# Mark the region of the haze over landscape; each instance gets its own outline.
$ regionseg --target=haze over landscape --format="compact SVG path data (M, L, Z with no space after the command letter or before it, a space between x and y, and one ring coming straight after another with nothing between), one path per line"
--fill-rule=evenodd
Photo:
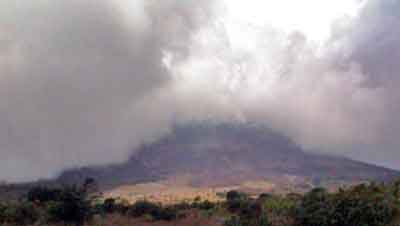
M400 90L400 0L102 0L0 0L0 226L70 226L127 226L132 225L177 226L400 226Z
M398 170L400 163L399 141L400 125L398 114L400 107L400 73L399 0L343 0L339 1L319 0L299 1L171 0L160 1L152 0L79 0L57 1L0 0L0 180L12 183L55 178L67 170L108 165L126 164L131 159L143 155L143 147L154 145L176 133L175 128L186 128L195 125L233 125L244 128L251 126L265 128L277 135L261 138L253 142L276 138L281 146L282 139L305 155L314 154L348 158ZM253 147L240 148L240 139L233 139L228 131L226 140L239 142L231 145L235 151ZM205 144L207 153L214 150L209 156L217 155L218 148L210 148ZM177 148L188 137L174 141ZM253 157L264 154L262 150L256 150ZM382 168L385 175L395 172ZM266 146L274 148L272 139ZM170 158L179 161L179 155ZM252 139L243 138L245 143Z

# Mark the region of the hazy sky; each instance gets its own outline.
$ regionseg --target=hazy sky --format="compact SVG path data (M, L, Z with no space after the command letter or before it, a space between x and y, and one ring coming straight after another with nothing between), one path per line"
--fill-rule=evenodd
M75 167L124 162L140 144L154 141L169 133L174 124L184 124L194 122L210 122L255 123L273 128L290 138L306 150L341 155L399 169L400 159L399 145L400 123L397 115L400 111L400 63L400 2L396 0L311 0L299 1L281 0L249 1L227 0L42 0L0 0L0 180L15 182L54 177L63 170Z

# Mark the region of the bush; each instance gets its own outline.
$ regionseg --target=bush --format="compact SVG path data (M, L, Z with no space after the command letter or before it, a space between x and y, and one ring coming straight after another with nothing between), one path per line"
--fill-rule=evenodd
M356 187L348 191L343 191L335 194L332 201L335 209L334 215L335 225L358 225L381 226L388 225L398 212L397 209L398 204L396 198L374 186L368 187Z
M260 217L262 214L262 208L260 204L256 202L250 201L248 202L243 202L243 204L240 209L239 213L238 213L241 218L248 219L252 219Z
M389 224L399 214L398 209L398 201L393 195L393 193L386 191L384 187L372 184L371 186L361 185L348 190L342 190L334 194L327 194L326 191L319 189L315 189L305 195L297 212L297 220L299 225L310 226L340 226L357 225L380 226L384 226Z
M23 203L10 204L6 206L8 207L2 206L2 217L1 221L3 222L16 224L19 225L25 225L32 224L38 220L39 218L39 214L33 203L29 202L21 202Z
M264 210L270 213L273 213L277 215L286 215L291 216L295 213L296 207L296 202L288 198L284 197L275 196L271 196L270 198L264 200L263 205Z
M231 217L227 220L224 222L224 226L244 226L241 221L240 217L236 216L233 216Z
M128 210L128 214L131 216L136 217L141 217L147 214L154 215L152 214L158 212L161 207L159 205L143 200L145 201L138 201L132 205L132 207Z
M178 218L178 211L176 208L170 207L167 207L163 208L159 208L151 213L152 216L154 220L164 220L169 221L174 220Z
M310 226L331 226L333 221L332 217L333 217L334 210L331 204L330 197L326 190L322 188L316 188L306 194L305 195L297 211L296 215L296 219L299 225Z
M7 206L5 204L1 203L0 204L0 223L3 222L5 222L5 213L7 209Z
M63 189L56 200L48 202L47 207L48 220L54 222L61 222L81 224L86 220L90 219L92 215L91 200L87 199L87 195L84 191L73 186L74 187L68 187Z
M231 216L229 219L224 222L224 226L269 226L271 225L266 214L258 214L254 212L257 212L256 206L248 206L248 208L238 215Z
M34 187L29 190L27 194L27 200L33 202L38 202L43 203L51 201L55 201L58 200L61 193L61 189L50 188L38 186L39 187Z
M196 208L202 210L209 210L213 209L216 205L216 204L211 202L207 200L200 202L195 202L192 204L192 208Z
M178 210L188 210L192 208L194 203L192 205L186 202L182 202L175 204L172 206Z
M179 211L181 206L176 205L164 207L159 204L155 204L151 202L145 201L137 201L128 211L129 216L138 217L151 216L151 219L156 220L163 220L170 221L176 219L180 216Z
M234 191L229 191L226 196L227 202L226 200L227 209L230 211L235 213L246 207L250 202L250 200L246 194L244 193L233 190Z
M229 201L242 200L247 200L248 198L247 194L234 190L227 192L226 197L226 199L229 203Z
M258 200L263 200L273 197L273 195L268 193L263 193L258 196Z
M236 214L226 221L224 225L230 226L234 225L243 226L260 226L261 224L266 225L266 220L265 222L266 216L262 212L262 207L259 201L250 199L242 193L234 191L232 192L228 192L229 198L227 196L227 203L226 201L227 208L231 213Z
M238 199L230 201L229 201L225 204L227 204L227 208L230 212L238 214L243 214L250 208L257 209L257 213L259 213L261 211L261 207L258 202L256 202L252 200L245 200Z
M105 213L114 213L117 209L117 207L116 200L112 198L108 198L105 200L104 201L102 205L102 208Z

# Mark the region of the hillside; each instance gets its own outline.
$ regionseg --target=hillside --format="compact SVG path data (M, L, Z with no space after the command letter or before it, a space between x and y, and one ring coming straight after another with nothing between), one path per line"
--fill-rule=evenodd
M75 183L81 181L86 177L91 177L97 180L102 188L111 188L123 185L127 185L165 180L173 181L183 177L186 184L195 187L214 187L240 184L247 181L269 180L275 183L283 183L288 184L293 183L304 184L311 183L316 185L330 181L349 183L367 180L389 180L400 175L397 171L343 158L316 154L306 152L288 139L268 129L245 126L222 125L214 126L202 126L194 125L190 126L177 128L168 136L156 143L144 146L133 155L129 161L124 164L92 168L84 168L65 172L57 180L64 183Z

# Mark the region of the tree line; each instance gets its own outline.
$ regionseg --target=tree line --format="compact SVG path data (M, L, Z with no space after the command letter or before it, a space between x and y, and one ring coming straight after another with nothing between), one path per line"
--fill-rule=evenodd
M111 214L116 214L129 218L145 218L151 221L171 221L186 217L187 213L192 211L204 212L203 216L208 217L215 215L221 216L225 219L224 226L392 226L399 225L400 219L400 181L389 184L380 184L372 183L359 185L344 189L340 189L336 192L329 192L323 188L315 188L304 194L297 194L277 195L264 193L255 198L250 197L246 194L239 191L227 191L225 201L213 203L199 198L190 203L184 202L176 204L164 205L144 200L138 201L132 204L122 199L104 198L93 194L91 187L96 183L92 180L88 180L81 186L44 187L40 186L31 188L21 200L0 203L0 223L6 225L35 225L64 223L65 224L81 225L92 220L94 216L106 217Z

